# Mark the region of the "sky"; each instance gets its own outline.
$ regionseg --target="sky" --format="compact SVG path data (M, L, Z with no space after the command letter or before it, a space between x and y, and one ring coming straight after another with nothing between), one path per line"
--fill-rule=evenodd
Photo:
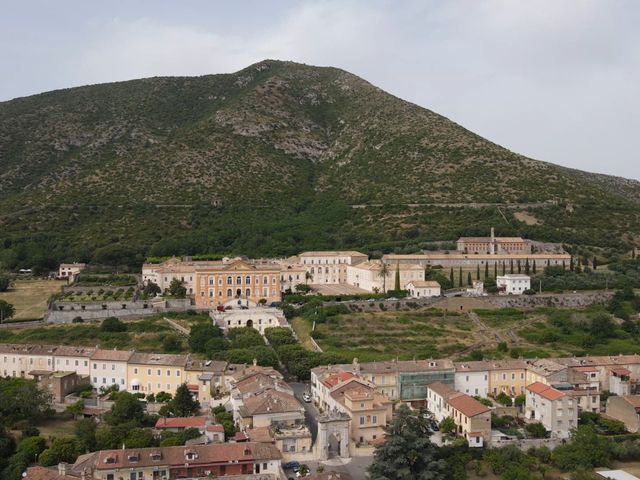
M23 0L3 2L0 28L0 101L60 88L154 76L193 75L233 72L267 58L343 68L397 96L439 113L494 142L529 157L579 169L640 179L640 0L354 0L298 1L112 0L103 3L84 0Z

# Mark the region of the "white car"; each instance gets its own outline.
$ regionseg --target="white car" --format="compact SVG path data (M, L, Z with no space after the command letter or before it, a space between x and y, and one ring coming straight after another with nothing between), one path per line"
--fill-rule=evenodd
M303 399L306 403L310 403L311 401L311 396L310 394L305 392L302 397L303 397Z

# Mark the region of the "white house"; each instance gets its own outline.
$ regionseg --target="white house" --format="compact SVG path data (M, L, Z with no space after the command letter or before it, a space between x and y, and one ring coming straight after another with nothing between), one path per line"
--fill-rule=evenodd
M305 271L310 273L312 278L308 283L317 284L339 284L346 283L347 277L347 266L358 264L364 262L368 259L368 255L355 251L308 251L298 255L299 263Z
M257 308L239 309L234 309L222 312L214 311L211 314L216 324L224 330L235 328L251 327L263 333L266 328L273 327L288 327L289 325L284 315L283 311L277 308L263 307L255 307Z
M132 351L124 351L97 349L91 358L91 385L97 389L103 387L107 388L113 385L117 385L120 391L128 389L128 371L127 364L134 352Z
M404 289L408 283L418 281L424 281L424 268L418 265L408 264L387 264L387 271L386 276L381 275L383 262L379 260L372 260L352 265L347 266L347 278L346 283L371 292L378 292L382 293L395 289L396 272L399 272L400 282L400 288Z
M578 410L574 398L554 388L539 382L534 382L526 387L525 416L526 419L540 422L551 434L553 438L568 438L570 434L570 430L577 426Z
M489 390L489 364L484 361L472 361L470 362L460 362L455 364L455 369L454 386L457 391L473 396L487 397Z
M441 288L440 284L436 281L417 280L413 280L406 284L405 288L409 293L409 297L416 298L433 297L437 297L441 295Z
M522 294L525 290L529 290L531 288L530 283L530 276L523 274L506 274L501 276L496 276L496 285L501 293L509 295L515 295Z
M433 416L435 420L439 423L449 416L449 413L447 409L447 404L448 398L456 392L455 390L448 385L441 382L435 382L428 385L427 388L426 403L427 409Z
M64 263L59 265L59 269L58 276L63 279L67 279L71 282L73 282L78 274L86 267L86 263L72 263L68 264Z

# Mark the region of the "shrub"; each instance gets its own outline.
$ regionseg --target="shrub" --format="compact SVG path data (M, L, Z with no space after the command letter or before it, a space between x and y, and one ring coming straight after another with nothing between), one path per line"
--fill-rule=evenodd
M127 330L127 325L115 317L109 317L102 321L101 330L105 332L123 332Z

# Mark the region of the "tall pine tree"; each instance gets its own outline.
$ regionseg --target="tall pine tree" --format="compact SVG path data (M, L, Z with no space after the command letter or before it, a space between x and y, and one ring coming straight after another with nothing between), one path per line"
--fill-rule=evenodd
M525 274L529 275L530 273L530 265L528 257L525 262Z
M397 266L395 276L395 283L394 288L396 292L400 291L401 287L400 282L400 271L399 262L397 262Z
M468 272L467 281L467 285L470 286L472 285L472 277L471 272Z
M453 267L451 267L450 270L450 279L451 287L449 288L453 288L455 287L454 278L454 274Z
M485 268L484 277L485 281L489 276L489 263L488 260L485 264Z
M480 269L479 264L477 264L476 275L476 280L480 280Z
M460 266L459 268L459 287L462 288L463 286L462 268Z

